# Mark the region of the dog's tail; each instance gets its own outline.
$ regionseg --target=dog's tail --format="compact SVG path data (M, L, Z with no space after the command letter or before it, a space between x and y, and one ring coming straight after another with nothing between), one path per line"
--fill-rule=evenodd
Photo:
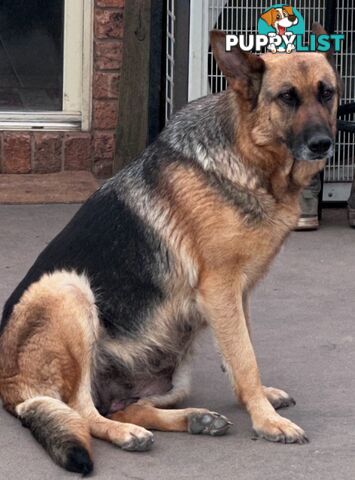
M91 454L90 439L90 434L88 425L84 418L60 400L46 396L37 396L23 402L16 407L16 412L23 425L30 429L35 438L46 450L54 461L59 465L69 471L79 473L86 475L92 471L93 465Z

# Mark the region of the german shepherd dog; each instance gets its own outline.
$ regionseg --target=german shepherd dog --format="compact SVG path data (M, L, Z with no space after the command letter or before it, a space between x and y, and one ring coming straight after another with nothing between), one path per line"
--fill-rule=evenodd
M211 35L212 48L217 62L229 82L229 90L194 101L178 112L158 138L131 164L102 186L80 209L71 221L44 250L4 306L0 344L0 392L4 408L19 418L57 463L68 470L88 474L92 469L91 436L109 441L125 450L147 450L153 444L153 434L146 429L223 435L231 425L225 417L204 409L167 409L187 396L189 389L189 358L196 335L205 325L212 328L231 379L235 393L250 414L254 432L267 440L286 443L303 443L308 440L302 429L276 412L276 408L295 403L285 391L262 386L248 328L248 297L256 282L263 276L287 235L296 225L299 214L299 194L332 153L339 93L339 81L330 59L323 53L266 54L262 56L244 53L237 48L226 53L224 32L214 31ZM315 33L325 33L318 24Z

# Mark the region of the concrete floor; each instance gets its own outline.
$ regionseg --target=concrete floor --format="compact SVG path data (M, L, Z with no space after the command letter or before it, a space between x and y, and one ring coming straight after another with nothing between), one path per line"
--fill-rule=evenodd
M209 334L200 339L194 367L194 387L188 406L204 406L228 416L234 424L228 436L217 438L184 434L157 433L154 449L147 453L126 453L104 442L94 441L95 477L102 479L168 480L187 479L266 479L353 480L355 473L355 350L354 346L355 332L354 294L355 286L355 231L347 227L345 210L325 211L321 230L315 232L293 233L277 259L268 277L257 289L252 306L254 341L264 383L285 389L296 398L298 405L282 413L304 428L312 441L305 446L272 444L263 440L253 441L250 422L246 413L236 406L227 380L220 370L218 358ZM43 247L74 213L76 206L53 205L49 206L0 206L0 304L4 301ZM0 411L0 477L9 480L52 480L76 477L56 467L31 436L13 417Z

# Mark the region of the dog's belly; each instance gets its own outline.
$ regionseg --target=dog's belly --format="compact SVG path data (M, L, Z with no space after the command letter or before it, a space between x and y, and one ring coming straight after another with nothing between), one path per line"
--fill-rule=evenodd
M95 380L95 400L96 406L101 414L106 415L125 408L140 399L154 395L162 395L170 391L173 386L172 380L175 368L172 364L171 368L157 372L155 375L149 372L133 374L124 368L111 373L111 378L107 381L107 374L97 376Z
M96 407L104 415L124 408L137 400L151 396L167 394L173 387L174 374L190 350L198 332L206 326L205 319L195 310L189 310L190 315L177 318L164 327L163 323L157 324L151 329L163 333L162 337L147 334L147 332L134 340L134 342L120 338L110 341L110 349L104 341L97 345L94 362L92 386Z

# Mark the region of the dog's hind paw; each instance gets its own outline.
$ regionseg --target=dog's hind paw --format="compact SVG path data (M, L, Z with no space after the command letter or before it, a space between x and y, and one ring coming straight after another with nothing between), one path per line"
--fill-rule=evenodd
M232 424L227 418L217 413L213 412L195 412L188 415L188 432L192 434L206 434L214 436L220 436L225 434L228 430Z
M132 438L127 442L122 445L121 446L122 449L128 451L145 451L150 450L154 442L154 440L153 436L142 439L132 436Z
M270 387L265 387L264 385L263 390L268 400L276 410L278 409L285 408L296 405L295 400L286 392L282 390L276 388Z
M150 450L154 442L154 438L153 434L149 431L141 427L136 426L132 426L125 436L124 442L121 440L117 442L113 442L122 449L128 451L145 451Z

